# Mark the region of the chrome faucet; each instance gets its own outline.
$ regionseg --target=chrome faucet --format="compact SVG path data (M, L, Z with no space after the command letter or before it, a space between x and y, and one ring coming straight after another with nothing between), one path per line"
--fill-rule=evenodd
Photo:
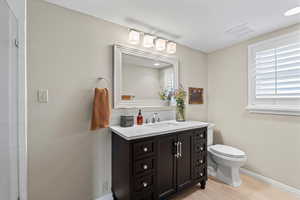
M158 113L154 113L151 121L153 123L160 122L160 118L158 117Z

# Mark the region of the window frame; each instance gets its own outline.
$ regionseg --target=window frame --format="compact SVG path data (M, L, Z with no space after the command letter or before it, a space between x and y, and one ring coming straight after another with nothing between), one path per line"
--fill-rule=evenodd
M255 73L252 72L255 70L255 65L253 65L253 54L255 50L264 46L268 46L272 44L279 43L290 38L299 36L300 35L300 31L297 30L280 36L265 40L252 44L248 46L248 104L246 108L246 110L247 110L252 113L269 114L285 115L300 116L300 103L299 106L295 105L273 104L273 105L269 102L265 104L257 104L256 95L256 82L254 77ZM276 101L276 98L270 98L269 101Z

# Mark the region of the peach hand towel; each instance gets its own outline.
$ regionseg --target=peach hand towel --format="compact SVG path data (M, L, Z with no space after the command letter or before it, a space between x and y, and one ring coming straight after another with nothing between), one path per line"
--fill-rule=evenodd
M108 128L109 126L111 115L111 106L109 100L109 92L107 88L103 88L99 89L100 88L95 88L95 93L93 105L93 109L91 125L91 130L95 130L99 128Z

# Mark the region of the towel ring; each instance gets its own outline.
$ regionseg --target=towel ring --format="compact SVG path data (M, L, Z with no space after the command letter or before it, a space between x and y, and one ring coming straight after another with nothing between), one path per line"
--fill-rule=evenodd
M98 80L101 81L105 81L107 88L109 85L109 81L106 79L102 77L99 77Z

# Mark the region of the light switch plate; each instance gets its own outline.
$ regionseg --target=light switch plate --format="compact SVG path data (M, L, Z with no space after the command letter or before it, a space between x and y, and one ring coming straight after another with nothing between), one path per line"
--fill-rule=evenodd
M38 96L37 94L38 98L38 102L41 103L48 103L48 90L44 89L39 89L38 92Z

